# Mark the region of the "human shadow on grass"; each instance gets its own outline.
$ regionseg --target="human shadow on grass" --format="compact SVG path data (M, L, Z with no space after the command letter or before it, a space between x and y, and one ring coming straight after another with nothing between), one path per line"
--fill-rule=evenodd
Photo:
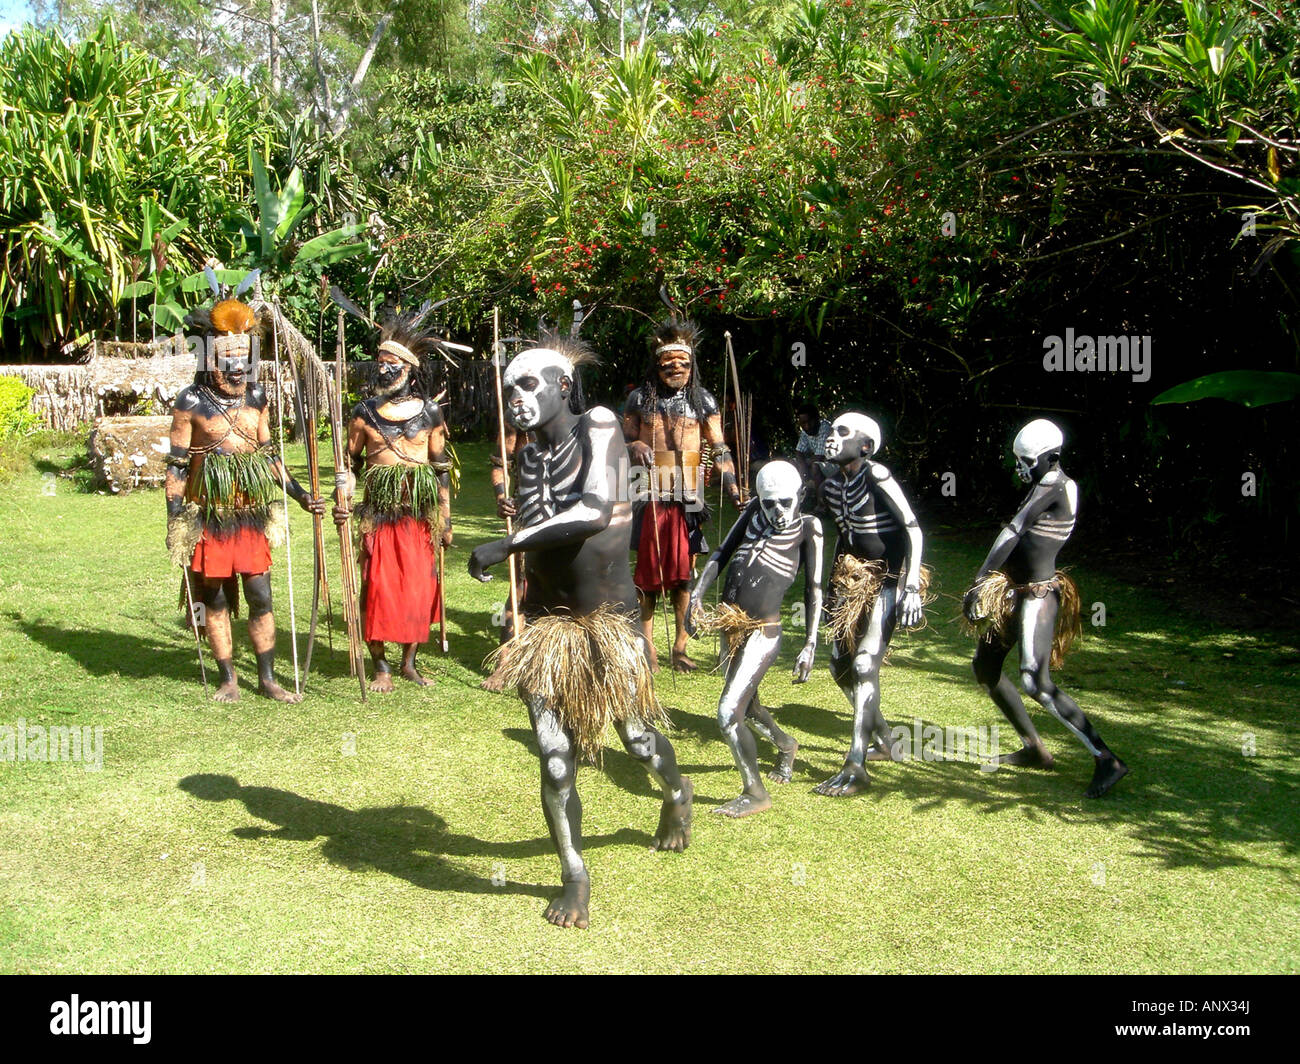
M1101 800L1086 800L1081 796L1093 768L1092 757L1067 734L1052 734L1052 720L1033 715L1057 761L1052 771L1002 766L989 772L973 761L912 760L871 765L874 782L867 795L898 795L912 802L918 814L932 811L957 802L986 815L1013 813L1036 821L1101 824L1134 842L1133 856L1156 859L1169 868L1257 867L1279 872L1294 882L1300 880L1295 866L1228 849L1228 845L1269 844L1292 856L1300 851L1295 811L1300 805L1300 772L1283 756L1236 757L1168 741L1168 735L1153 735L1120 723L1109 724L1104 734L1135 771ZM997 725L1004 751L1019 746L1013 730L1004 722Z
M448 831L445 819L427 808L412 806L369 807L356 810L302 796L279 788L241 785L233 776L199 773L180 780L177 787L196 798L214 802L238 800L252 816L278 826L272 830L257 823L234 829L230 834L244 840L274 840L309 843L322 839L320 853L330 862L352 870L376 869L423 889L467 893L518 894L546 898L554 896L554 886L507 882L497 887L490 878L476 875L446 858L525 858L554 854L549 836L508 842L492 842ZM585 850L610 845L650 845L650 835L624 828L617 832L583 837Z
M138 679L166 677L198 680L198 664L193 632L184 626L183 615L179 613L173 639L148 639L123 631L80 628L62 628L36 621L29 621L10 611L8 618L32 639L52 652L70 657L86 671L95 676L117 675ZM213 665L207 644L203 647L207 665ZM170 630L168 625L159 622L156 629L163 634Z
M444 603L449 628L453 623L459 630L449 634L449 654L467 668L485 677L489 674L484 667L484 659L499 646L498 629L491 625L491 613L482 609L476 610L457 609L449 603ZM510 587L506 581L503 594L508 597Z

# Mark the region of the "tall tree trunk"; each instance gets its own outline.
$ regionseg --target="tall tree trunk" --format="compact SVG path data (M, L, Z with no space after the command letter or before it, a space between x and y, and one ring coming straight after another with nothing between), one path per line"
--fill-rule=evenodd
M321 60L319 5L317 0L312 0L311 6L312 18L313 60L319 87L319 93L317 101L318 116L323 123L329 123L333 110L333 103L328 81L324 72Z
M652 8L652 0L646 0L646 5L641 24L638 42L638 47L643 47L646 40L648 23Z
M393 16L394 3L383 14L376 25L366 49L358 64L350 83L350 91L335 117L333 126L334 132L341 132L345 126L350 113L358 99L358 91L367 73L382 38Z
M270 8L268 21L270 86L273 95L278 95L282 90L280 29L283 23L285 0L270 0Z

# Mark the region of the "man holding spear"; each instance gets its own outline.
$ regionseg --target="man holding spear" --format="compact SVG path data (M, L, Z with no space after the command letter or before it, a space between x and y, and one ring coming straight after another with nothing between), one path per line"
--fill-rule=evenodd
M334 518L341 529L352 515L351 499L357 475L364 479L365 499L356 510L363 534L361 607L364 635L375 671L369 690L384 693L394 690L391 668L385 657L385 642L401 644L401 676L423 687L431 683L416 670L416 646L429 640L431 624L441 618L438 551L452 544L445 423L437 402L419 393L416 382L424 360L436 350L438 339L420 328L421 313L395 316L380 329L376 394L354 407L347 433L347 455L353 473L346 497L335 503Z
M187 322L199 331L199 362L194 383L180 393L174 406L166 480L168 523L167 545L175 563L186 567L186 598L194 618L194 600L202 601L204 622L219 672L219 685L213 700L232 703L240 697L234 666L230 619L238 610L240 577L249 611L248 631L258 660L258 693L279 702L295 703L302 695L285 690L274 679L275 630L270 585L271 546L281 544L288 533L276 503L282 489L309 513L324 513L324 500L305 491L287 472L271 438L267 391L249 379L256 374L257 352L264 330L263 317L237 298L219 299L212 308L193 311Z
M694 569L694 556L707 550L702 531L708 515L699 484L702 445L711 446L723 489L738 510L743 504L730 451L723 437L720 412L716 399L700 385L695 353L700 331L694 322L674 313L652 334L650 363L644 383L628 396L621 426L633 463L650 468L649 500L639 505L631 540L638 557L633 581L637 589L643 633L650 648L652 668L658 668L653 639L653 621L659 594L671 595L675 617L675 635L670 663L676 671L690 672L698 667L686 654L686 611Z

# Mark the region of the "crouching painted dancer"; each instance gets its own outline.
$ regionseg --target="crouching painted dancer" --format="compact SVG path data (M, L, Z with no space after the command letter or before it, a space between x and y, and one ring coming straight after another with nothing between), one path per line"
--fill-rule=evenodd
M523 552L526 590L521 606L526 623L512 643L502 678L517 689L528 708L540 751L543 810L560 859L563 891L545 910L546 919L558 926L587 927L591 883L581 853L581 804L574 784L578 756L597 761L606 727L612 722L629 754L644 765L662 789L662 805L653 847L662 850L685 850L691 836L692 783L680 774L672 746L655 726L667 719L655 697L645 641L636 628L636 593L627 566L631 524L630 506L617 483L619 469L626 469L626 449L614 413L601 406L585 412L576 367L591 358L578 342L549 336L540 347L523 352L508 365L503 383L506 413L519 431L533 434L519 458L518 519L512 534L476 547L470 561L471 576L488 580L485 570Z
M1074 530L1078 507L1078 487L1060 467L1063 435L1058 427L1044 418L1026 424L1012 443L1019 477L1033 486L1014 518L999 534L963 601L963 614L979 638L973 664L977 681L1017 730L1023 748L998 759L1001 763L1050 769L1054 761L1029 718L1019 693L1001 670L1010 651L1019 643L1021 683L1024 691L1060 720L1095 758L1094 774L1084 796L1094 798L1103 795L1130 770L1105 744L1077 703L1054 683L1050 670L1061 666L1068 649L1081 630L1079 593L1071 577L1055 568L1058 554Z
M197 619L205 628L220 675L214 700L231 703L240 697L233 661L231 617L238 614L240 578L248 608L248 629L258 665L258 692L280 702L299 702L301 695L284 690L274 679L275 634L270 577L271 548L282 544L287 534L281 502L283 489L308 512L324 513L324 500L310 495L286 471L271 439L267 391L255 382L258 351L267 331L261 315L237 299L224 299L190 314L186 324L201 338L195 382L179 394L174 405L165 491L168 515L167 543L174 563L186 567L186 596L203 606Z
M420 313L395 316L382 326L377 354L377 393L354 407L348 431L348 451L354 477L363 481L364 496L356 512L362 534L362 628L375 671L369 690L386 693L394 690L392 671L385 654L386 642L401 646L400 675L421 687L429 684L416 667L417 646L428 641L432 624L441 619L436 548L452 546L445 422L437 403L427 395L429 375L420 371L436 350L436 338L419 328ZM351 512L348 506L335 506L335 522L341 525Z
M890 760L893 738L881 710L880 672L897 624L912 628L921 624L930 572L922 565L923 536L904 492L887 467L873 460L883 440L879 424L862 413L845 413L835 420L825 446L825 457L839 468L822 486L823 499L839 530L829 593L828 621L833 641L831 672L853 708L852 742L841 771L815 788L819 794L844 797L861 792L871 781L863 763L867 760Z
M687 626L719 631L724 641L725 681L717 712L719 726L742 777L742 794L714 810L728 817L742 817L768 809L772 803L758 770L756 743L745 722L777 747L777 762L768 779L784 783L790 780L798 743L780 728L758 698L759 683L778 655L781 637L780 613L785 594L802 567L805 579L804 607L808 636L794 666L794 683L807 682L813 665L822 605L822 527L817 517L800 514L804 488L800 473L788 462L776 461L764 465L755 480L757 498L749 503L717 551L710 556L692 594L687 616ZM725 566L727 571L721 603L716 613L697 616L707 590Z

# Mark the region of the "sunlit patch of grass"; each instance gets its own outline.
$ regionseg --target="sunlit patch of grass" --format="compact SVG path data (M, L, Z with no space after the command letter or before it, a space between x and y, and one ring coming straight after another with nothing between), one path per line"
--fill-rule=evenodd
M811 788L839 768L848 739L849 707L828 676L824 646L809 685L788 682L802 633L791 628L761 695L802 745L792 784L775 788L773 810L738 822L708 814L740 787L714 718L721 676L658 674L659 698L673 710L672 742L699 795L694 840L685 855L649 852L659 804L647 776L613 743L602 770L579 771L593 898L591 930L560 932L540 919L559 874L538 801L538 771L526 715L516 696L480 692L481 660L497 643L490 617L507 596L503 580L478 585L464 572L469 548L495 532L484 447L460 445L467 476L454 513L457 543L448 556L449 657L430 646L420 660L436 685L361 702L339 628L331 651L321 630L303 704L279 707L255 697L253 660L241 622L235 632L244 698L230 707L204 701L193 644L177 606L178 576L166 563L163 499L157 492L114 498L79 493L62 477L49 497L38 470L12 481L0 512L0 723L104 727L103 771L71 763L0 763L0 969L7 971L801 971L1297 971L1297 869L1300 823L1293 723L1300 669L1294 648L1266 635L1216 631L1070 556L1086 607L1104 602L1108 624L1087 634L1058 677L1134 771L1106 800L1083 801L1092 761L1063 727L1035 707L1034 716L1059 763L1050 774L945 761L874 765L871 792L845 801L816 796ZM927 539L940 590L927 631L901 636L883 681L884 712L897 725L999 726L1004 745L1015 737L969 676L969 644L953 624L958 599L992 535L983 532ZM294 509L294 582L301 644L311 589L310 520ZM284 551L274 565L281 677L293 681ZM337 538L329 532L331 573L337 596ZM716 662L707 640L695 652L708 668Z

